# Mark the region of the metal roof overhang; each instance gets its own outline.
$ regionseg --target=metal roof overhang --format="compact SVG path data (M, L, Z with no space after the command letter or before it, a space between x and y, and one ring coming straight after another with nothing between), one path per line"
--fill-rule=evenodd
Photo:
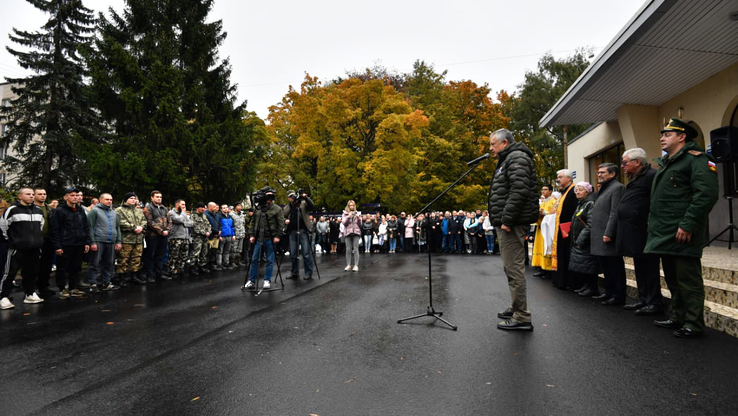
M615 120L617 108L628 104L658 106L738 61L738 21L730 19L731 14L738 12L738 0L652 0L646 2L634 16L540 121L541 128L559 125L573 125Z

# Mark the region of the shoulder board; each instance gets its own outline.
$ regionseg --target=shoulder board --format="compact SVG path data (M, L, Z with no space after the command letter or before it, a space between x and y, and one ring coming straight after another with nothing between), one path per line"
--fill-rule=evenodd
M704 153L696 150L689 150L688 153L694 156L699 156L703 154Z

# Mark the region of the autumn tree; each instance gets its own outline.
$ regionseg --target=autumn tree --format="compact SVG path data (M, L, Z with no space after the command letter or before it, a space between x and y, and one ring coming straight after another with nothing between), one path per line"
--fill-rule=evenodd
M556 171L564 167L563 141L564 137L564 126L541 128L538 123L588 66L593 54L591 49L580 49L573 55L559 60L548 54L539 59L537 71L526 72L524 81L519 87L518 93L507 102L503 111L507 113L511 119L510 125L516 135L522 137L534 153L537 175L541 181L552 183L556 175ZM568 139L574 138L586 129L589 125L568 125Z

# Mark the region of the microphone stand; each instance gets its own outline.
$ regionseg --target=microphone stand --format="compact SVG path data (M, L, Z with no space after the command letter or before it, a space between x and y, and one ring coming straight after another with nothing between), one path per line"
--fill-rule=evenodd
M433 307L432 284L432 241L429 241L428 250L428 258L429 274L428 278L429 286L429 305L428 305L425 313L401 319L396 323L400 324L405 322L423 317L431 317L442 322L450 327L455 331L459 328L442 318L443 312L437 311ZM427 213L432 205L454 187L463 179L479 166L479 162L487 158L479 158L471 162L472 167L468 170L453 183L437 196L420 211L419 214L423 214ZM426 224L430 224L429 220Z

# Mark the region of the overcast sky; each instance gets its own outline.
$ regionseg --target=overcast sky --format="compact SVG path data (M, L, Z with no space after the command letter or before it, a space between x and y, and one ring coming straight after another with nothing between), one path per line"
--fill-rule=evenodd
M343 0L216 0L210 19L221 19L228 36L220 50L221 57L230 57L232 68L232 82L238 84L239 101L248 100L247 109L266 119L269 106L279 102L291 85L298 89L306 73L324 80L330 80L351 70L361 70L377 63L400 72L410 72L414 61L420 59L435 65L437 71L448 70L447 80L471 80L481 85L487 83L495 93L502 89L513 92L524 79L525 71L536 69L537 60L548 51L558 58L570 55L578 47L593 47L598 54L635 14L647 0L622 0L615 2L584 0L452 1L376 0L372 2ZM37 30L49 18L23 0L0 0L0 81L6 76L23 76L25 72L5 49L10 42L7 36L12 27L29 31ZM124 0L86 0L84 5L97 11L105 11L109 6L122 11Z

